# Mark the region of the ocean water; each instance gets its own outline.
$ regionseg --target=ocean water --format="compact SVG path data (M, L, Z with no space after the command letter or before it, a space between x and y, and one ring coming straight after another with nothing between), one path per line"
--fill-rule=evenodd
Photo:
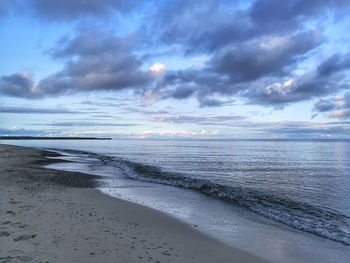
M111 141L11 141L14 144L54 149L66 155L67 159L76 161L76 164L57 164L52 167L59 169L76 170L105 176L101 190L110 195L146 205L173 215L226 242L247 250L247 246L272 261L295 262L347 262L350 258L350 140L113 140ZM265 239L267 234L269 242Z

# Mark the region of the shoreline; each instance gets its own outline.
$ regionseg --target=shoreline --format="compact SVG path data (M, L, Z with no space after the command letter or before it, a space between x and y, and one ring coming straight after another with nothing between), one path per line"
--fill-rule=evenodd
M52 152L17 146L0 145L1 158L0 189L3 194L0 200L1 213L0 230L0 260L7 262L29 261L40 262L99 262L103 260L107 262L212 262L217 260L221 262L266 262L258 257L238 249L229 246L200 232L188 225L168 215L150 208L106 195L96 189L96 179L101 177L74 172L69 172L43 168L42 165L62 161L45 158L59 156Z

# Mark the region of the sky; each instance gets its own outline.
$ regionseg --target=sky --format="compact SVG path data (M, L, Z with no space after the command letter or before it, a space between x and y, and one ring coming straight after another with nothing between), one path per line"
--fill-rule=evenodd
M207 139L321 139L325 138L350 139L350 15L350 0L251 0L155 0L151 1L129 0L0 0L0 135L61 136L94 136L120 138L159 139L177 138L182 139L200 138Z

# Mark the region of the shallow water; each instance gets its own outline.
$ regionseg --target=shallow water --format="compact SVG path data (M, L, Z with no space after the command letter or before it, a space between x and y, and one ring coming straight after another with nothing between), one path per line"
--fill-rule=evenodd
M87 155L82 152L67 151L69 158L80 161L80 164L58 164L56 168L85 171L91 173L107 175L106 186L102 189L105 193L143 204L171 214L228 243L261 254L266 258L274 261L295 262L296 258L300 262L344 262L350 257L349 245L350 239L350 141L276 141L272 140L250 141L214 141L202 140L180 141L114 141L25 141L13 143L21 145L77 150L98 153Z

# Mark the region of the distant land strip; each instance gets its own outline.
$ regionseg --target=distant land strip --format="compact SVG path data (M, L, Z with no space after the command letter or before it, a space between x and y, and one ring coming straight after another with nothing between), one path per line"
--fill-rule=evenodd
M113 138L107 138L89 137L49 137L31 136L0 136L0 140L110 140Z

